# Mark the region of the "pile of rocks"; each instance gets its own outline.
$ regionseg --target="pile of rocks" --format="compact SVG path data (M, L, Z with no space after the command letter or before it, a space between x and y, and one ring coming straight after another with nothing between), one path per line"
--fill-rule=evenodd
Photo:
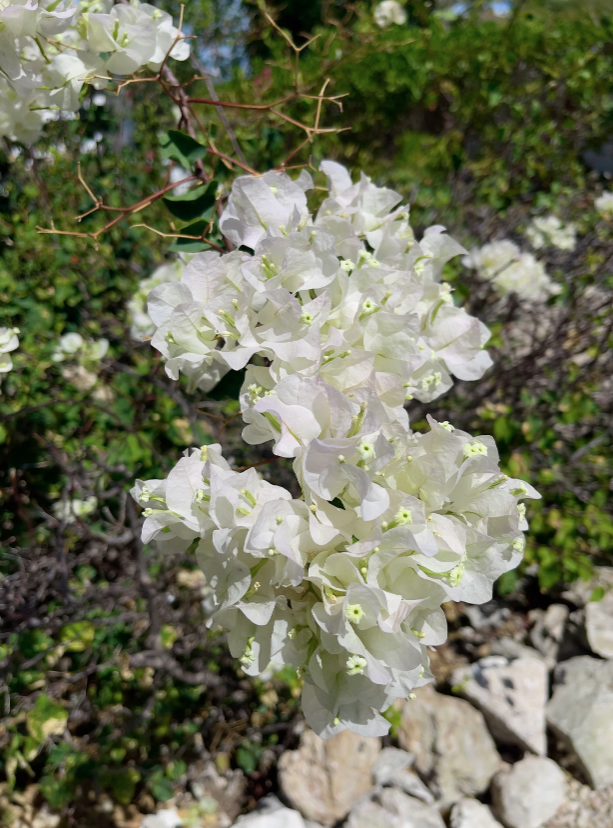
M462 642L463 659L435 656L444 667L437 685L419 689L414 700L398 704L394 735L396 746L346 731L325 742L307 729L301 734L299 748L282 753L278 766L279 796L267 796L254 811L235 820L237 828L421 828L613 828L613 569L598 570L596 581L563 594L567 602L530 612L528 623L514 625L510 610L494 603L485 609L465 608L471 625L455 631L455 640ZM176 828L184 823L172 816L156 814L142 828ZM601 602L589 599L604 592ZM469 664L465 654L475 657Z

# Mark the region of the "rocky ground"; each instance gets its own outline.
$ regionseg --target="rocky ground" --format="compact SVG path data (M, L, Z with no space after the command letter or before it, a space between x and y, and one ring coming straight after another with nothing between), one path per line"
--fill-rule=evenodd
M613 828L613 569L600 568L591 583L576 586L561 595L559 602L528 612L512 602L493 601L483 607L449 607L450 639L431 654L437 684L417 690L416 699L398 704L391 736L385 740L361 737L347 731L325 743L303 726L295 749L284 751L277 766L278 791L263 797L249 813L240 815L245 806L247 781L240 770L225 770L212 756L190 770L185 793L155 813L153 799L122 808L108 800L92 802L92 819L86 826L113 825L122 828L412 828ZM62 828L63 822L47 806L39 807L39 791L34 784L23 794L0 798L6 822L14 828Z

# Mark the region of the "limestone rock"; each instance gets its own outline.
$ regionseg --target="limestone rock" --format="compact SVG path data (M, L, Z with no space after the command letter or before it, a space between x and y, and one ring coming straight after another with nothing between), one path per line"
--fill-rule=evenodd
M381 751L374 764L372 770L374 783L379 786L390 785L390 779L396 772L405 770L413 764L415 760L415 755L395 747L385 747Z
M183 823L181 818L175 809L163 809L154 814L145 816L141 824L141 828L182 828Z
M595 567L591 580L587 581L578 580L571 584L562 595L563 598L573 603L579 607L585 606L591 599L594 589L601 587L607 592L613 588L613 567L601 567Z
M574 754L592 786L597 789L613 784L613 661L605 661L586 656L580 656L557 665L554 675L555 692L546 709L547 721L554 732Z
M545 828L611 828L613 811L613 785L600 791L593 791L590 787L567 775L568 796L565 802L551 820L547 822Z
M450 805L463 797L481 793L486 790L492 777L499 768L500 758L487 728L482 714L466 701L437 693L431 685L416 690L416 700L402 703L402 717L398 735L400 746L416 755L415 769L425 781L443 806Z
M546 736L545 707L548 697L548 670L542 660L522 657L509 662L501 656L492 656L454 672L452 682L459 693L482 711L494 737L504 744L512 744L540 755L546 755Z
M345 828L445 828L444 823L437 809L409 796L398 790L391 788L386 788L378 794L375 801L367 800L358 804L351 813Z
M491 644L491 654L504 657L509 661L521 658L531 658L545 661L545 657L537 650L518 641L513 638L508 637L504 637L499 639L495 639Z
M546 611L534 610L530 613L530 617L534 624L530 632L530 640L533 645L547 660L552 668L558 658L562 644L569 614L569 610L567 606L560 604L551 604Z
M220 774L212 761L207 761L197 774L193 768L190 784L191 792L200 810L207 814L207 828L227 828L240 814L245 802L247 781L243 772L237 769Z
M279 763L279 779L282 792L292 807L298 809L305 818L330 826L347 814L355 802L372 788L372 769L381 749L380 739L371 737L362 737L348 730L324 741L311 731L306 730L302 735L299 749L282 753Z
M389 780L389 786L404 792L406 794L428 804L434 804L435 799L432 793L419 777L418 775L407 769L394 772Z
M540 828L545 822L553 817L565 801L567 792L566 780L563 772L556 763L546 757L528 756L507 770L498 773L493 782L492 793L495 809L506 828Z
M322 828L314 823L306 823L299 812L288 808L282 804L274 794L271 794L260 800L255 810L246 815L239 817L235 824L235 828Z
M494 817L489 807L474 799L465 799L455 804L451 812L450 821L451 828L503 828L500 824Z
M613 589L609 589L600 601L589 601L585 607L585 631L590 648L594 653L607 659L613 659Z

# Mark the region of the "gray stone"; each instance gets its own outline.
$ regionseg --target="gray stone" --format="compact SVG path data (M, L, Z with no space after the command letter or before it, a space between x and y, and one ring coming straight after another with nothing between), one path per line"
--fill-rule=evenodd
M474 799L464 799L454 805L450 817L450 824L451 828L502 828L501 824L495 819L489 807Z
M573 753L592 786L597 789L613 784L613 661L600 660L587 656L580 656L557 665L554 675L555 692L546 709L547 721L553 731Z
M533 658L539 660L546 660L539 651L532 647L528 646L513 638L504 637L499 639L495 639L491 644L491 654L504 657L509 661L521 658Z
M545 755L547 746L546 737L545 707L548 697L548 669L541 659L519 658L510 662L500 656L492 656L469 666L458 668L452 675L453 690L466 698L482 712L494 737L503 744L512 744L540 755Z
M257 807L250 813L239 817L235 824L236 828L322 828L318 823L305 821L300 813L284 806L274 794L269 794L258 802Z
M587 640L590 648L594 653L607 659L613 659L613 589L609 589L600 601L589 601L585 607L585 628Z
M547 659L552 667L557 661L562 643L569 614L569 610L567 606L560 604L551 604L546 611L534 610L528 615L534 623L530 633L530 640L534 647Z
M432 793L416 774L409 770L402 770L394 772L389 781L389 786L400 790L407 794L428 804L434 804L435 799Z
M579 580L568 586L562 597L579 607L583 607L590 602L594 589L601 587L606 591L613 589L613 567L604 567L595 567L592 577L588 582Z
M568 796L565 802L558 811L553 819L546 823L546 828L611 828L613 811L613 785L601 791L594 791L588 786L567 775Z
M486 790L492 777L498 769L501 761L487 728L482 714L466 701L437 693L431 685L416 690L416 700L401 703L402 714L398 737L401 747L416 755L415 769L434 793L442 806L447 806L464 797L479 794Z
M196 768L191 769L192 777L190 781L190 789L195 800L210 814L214 813L215 820L211 819L211 828L227 828L240 814L246 799L247 780L243 772L237 769L228 771L223 774L219 774L215 765L212 761L206 761L203 767L196 772Z
M413 765L415 759L415 755L398 748L389 746L382 749L373 766L372 770L374 783L379 786L389 785L391 776L398 771L404 770Z
M154 814L146 815L141 824L141 828L181 828L183 822L176 809L163 809Z
M273 810L256 810L246 815L239 817L235 824L236 828L305 828L305 823L303 818L299 812L285 807Z
M567 789L564 773L554 761L544 757L528 756L508 769L497 774L492 785L492 794L495 810L502 821L507 828L538 828L554 816L566 799Z
M300 811L305 818L330 826L347 815L353 805L372 788L372 770L381 750L380 739L370 737L361 737L348 729L325 741L308 729L302 733L299 749L285 752L281 755L278 768L281 791L291 806Z
M401 791L391 788L381 790L375 801L369 800L359 803L351 813L345 828L445 828L445 825L437 809L407 795Z

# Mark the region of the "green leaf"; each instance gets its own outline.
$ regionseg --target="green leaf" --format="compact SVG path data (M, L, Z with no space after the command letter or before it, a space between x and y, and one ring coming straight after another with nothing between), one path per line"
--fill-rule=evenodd
M257 769L258 763L255 753L252 749L241 745L236 752L236 763L248 776Z
M169 159L176 161L186 168L191 169L195 161L206 156L207 152L207 148L188 135L177 130L170 130L160 138L160 142L162 149L162 156Z
M62 629L60 633L60 642L64 643L67 650L74 652L82 652L92 645L95 635L95 629L94 625L87 621L82 621L66 625Z
M129 805L133 799L136 787L141 778L140 773L134 768L129 768L122 772L115 774L116 773L109 774L109 785L115 799L122 805Z
M512 570L505 573L499 577L496 583L497 593L502 596L512 593L515 590L517 582L517 574L516 570Z
M162 802L169 800L174 796L174 789L170 781L165 778L162 771L158 769L150 778L148 782L148 786L155 799Z
M26 723L29 734L40 743L44 742L51 736L63 734L68 718L68 713L62 706L54 702L46 695L42 694L36 701L35 705L28 713L26 717Z
M183 760L179 759L169 763L165 771L166 777L173 782L178 782L183 775L187 773L187 765Z
M229 399L238 400L240 391L246 374L246 368L241 370L228 372L212 390L207 394L210 399L221 401Z
M170 248L171 252L189 252L194 253L210 249L210 245L205 242L195 239L176 238ZM199 219L193 223L182 228L181 232L187 235L200 236L207 231L209 225L209 221L205 219Z
M590 602L597 602L601 601L604 597L605 593L605 589L601 586L596 586L592 591L590 598Z
M210 212L214 206L216 199L216 194L218 185L216 181L212 181L206 186L203 185L180 196L167 196L162 199L173 216L187 222L192 221L198 218L206 218L210 221Z
M74 798L76 785L73 780L57 779L53 776L47 775L40 780L40 789L42 794L52 808L61 808Z

